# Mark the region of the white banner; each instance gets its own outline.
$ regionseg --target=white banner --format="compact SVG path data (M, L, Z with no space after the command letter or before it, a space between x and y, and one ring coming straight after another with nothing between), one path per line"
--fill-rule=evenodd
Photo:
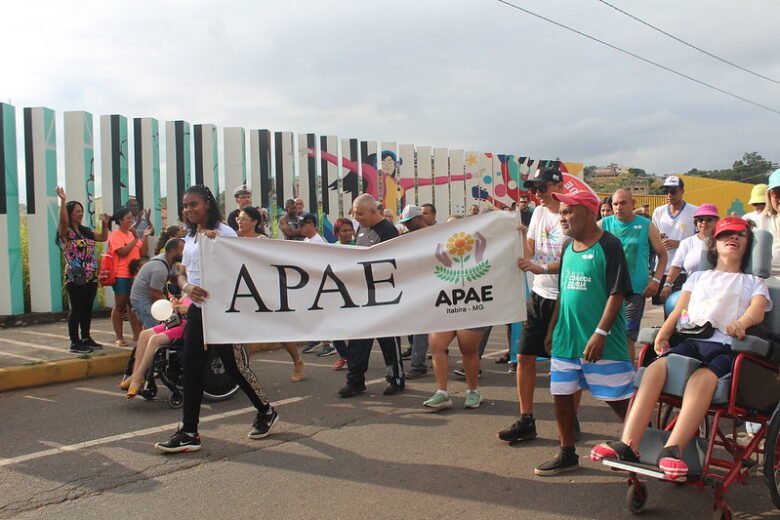
M399 336L511 323L526 320L524 276L517 266L522 249L514 213L496 211L422 229L369 248L265 239L223 238L200 240L203 287L211 294L203 307L204 336L207 343L233 343L328 340Z

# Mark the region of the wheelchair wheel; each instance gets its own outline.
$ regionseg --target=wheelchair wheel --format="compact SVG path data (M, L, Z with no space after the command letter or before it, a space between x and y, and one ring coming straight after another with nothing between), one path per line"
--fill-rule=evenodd
M170 406L175 409L180 408L183 404L183 396L181 392L177 390L170 393L168 401Z
M626 495L626 503L628 510L632 513L637 514L641 513L645 506L648 498L646 486L642 481L637 481L630 484Z
M206 364L204 371L204 397L212 401L221 401L229 398L237 392L239 388L238 384L228 375L216 349L209 349ZM244 346L240 345L244 362L248 364L248 355Z
M153 400L156 396L158 392L158 388L154 381L149 381L151 382L147 382L146 387L142 389L139 393L143 398L149 401Z
M780 508L780 404L778 404L770 420L764 447L765 452L764 457L764 479L769 489L770 495L775 507Z

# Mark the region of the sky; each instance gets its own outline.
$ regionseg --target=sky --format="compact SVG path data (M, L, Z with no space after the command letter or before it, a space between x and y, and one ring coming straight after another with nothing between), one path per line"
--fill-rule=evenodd
M510 154L602 165L615 161L659 174L728 167L745 152L754 151L780 162L780 115L754 107L624 55L492 0L409 0L171 1L49 2L32 0L4 5L0 47L4 49L0 78L0 98L18 107L47 106L57 111L85 110L97 115L110 114L258 128ZM780 3L774 0L686 2L675 0L611 0L616 6L708 51L780 81ZM646 27L595 0L511 0L521 6L734 93L780 110L780 86L716 61Z

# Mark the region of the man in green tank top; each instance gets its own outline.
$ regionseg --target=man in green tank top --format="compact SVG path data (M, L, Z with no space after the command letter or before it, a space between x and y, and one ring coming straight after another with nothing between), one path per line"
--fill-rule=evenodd
M635 360L635 343L637 339L644 310L646 299L658 293L660 282L667 264L668 254L663 245L660 231L650 220L639 217L634 213L635 203L630 192L622 188L613 193L612 200L614 214L599 221L600 228L616 236L621 241L628 266L633 290L633 294L625 298L626 325L628 332L628 343L631 360ZM651 246L658 259L654 273L649 274L649 261Z

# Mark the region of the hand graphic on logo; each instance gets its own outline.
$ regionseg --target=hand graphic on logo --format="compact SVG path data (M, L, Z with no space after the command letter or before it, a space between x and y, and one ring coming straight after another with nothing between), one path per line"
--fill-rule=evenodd
M441 244L436 244L436 251L435 256L439 262L448 268L452 267L452 261L445 251Z
M477 263L481 262L486 248L486 240L484 236L479 232L474 233L475 240L474 253L474 257Z

